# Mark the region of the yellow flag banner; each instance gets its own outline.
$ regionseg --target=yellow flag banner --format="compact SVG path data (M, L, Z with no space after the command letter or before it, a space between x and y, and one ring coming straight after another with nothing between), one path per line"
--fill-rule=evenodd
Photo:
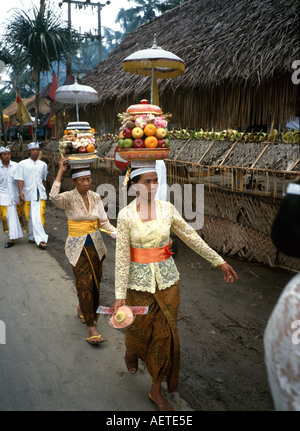
M31 117L23 101L19 95L18 94L17 99L18 107L16 115L16 117L20 124L20 125L22 129L23 125L29 122L33 122L32 121Z

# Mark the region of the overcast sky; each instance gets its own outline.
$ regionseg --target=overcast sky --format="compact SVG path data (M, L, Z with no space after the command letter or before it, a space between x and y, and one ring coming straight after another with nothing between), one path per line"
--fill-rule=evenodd
M80 10L72 3L71 10L72 25L77 31L81 30L82 33L91 29L97 29L98 25L98 8L89 6ZM121 7L122 8L127 9L135 5L133 0L129 2L126 0L109 0L111 1L110 5L105 5L101 11L101 25L106 26L114 30L120 30L119 26L114 21ZM9 16L10 11L14 8L19 8L25 10L29 10L32 5L33 4L39 8L40 4L40 0L1 0L0 12L1 30L0 30L3 35L3 26ZM64 2L61 8L58 7L58 3L63 0L50 0L50 3L57 5L58 10L62 10L63 18L67 21L68 19L68 4ZM91 0L91 3L98 3L98 0ZM107 0L101 0L100 3L105 4Z

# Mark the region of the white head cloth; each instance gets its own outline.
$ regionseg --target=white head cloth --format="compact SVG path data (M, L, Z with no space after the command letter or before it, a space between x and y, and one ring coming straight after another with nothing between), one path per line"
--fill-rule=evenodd
M167 181L166 166L164 161L162 160L157 160L156 163L156 170L158 177L158 187L157 192L155 196L155 198L160 200L167 201Z
M35 149L39 149L39 144L35 142L32 142L28 144L28 150Z
M155 167L149 167L147 168L139 168L132 171L131 171L130 175L130 179L131 179L139 175L142 175L147 173L156 172L156 171Z
M4 146L0 147L0 153L6 152L10 152L11 151L9 147L5 147Z
M296 183L289 183L286 189L286 194L292 194L300 196L300 184Z
M74 179L79 177L91 175L91 171L87 170L85 171L77 172L72 174L72 178Z

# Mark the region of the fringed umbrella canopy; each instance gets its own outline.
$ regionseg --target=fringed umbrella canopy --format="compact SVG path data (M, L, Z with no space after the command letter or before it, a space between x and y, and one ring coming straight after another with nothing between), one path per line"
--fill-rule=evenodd
M62 86L57 89L55 93L55 100L60 103L66 104L75 103L76 107L77 122L79 121L79 117L78 104L81 103L93 103L98 102L99 97L97 91L91 87L86 85L81 85L77 83L77 79L75 76L75 82L74 84Z
M163 79L167 79L179 76L183 74L185 70L184 61L176 55L157 46L156 41L156 35L154 35L154 41L152 47L149 49L140 50L130 55L123 60L123 70L130 73L145 76L151 76L151 103L155 105L159 105L159 99L157 83L157 78Z

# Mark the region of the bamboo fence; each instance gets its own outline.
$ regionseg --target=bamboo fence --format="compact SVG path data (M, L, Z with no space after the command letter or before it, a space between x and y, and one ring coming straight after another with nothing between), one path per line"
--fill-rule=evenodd
M234 256L248 261L259 262L272 267L278 266L294 271L300 271L300 260L291 258L277 251L271 240L271 227L288 183L300 178L300 144L288 144L265 142L251 143L224 141L172 140L169 158L165 160L169 185L204 184L204 224L199 233L208 244L218 252L224 255ZM114 164L114 151L117 143L113 141L103 141L98 148L98 159L91 164L94 186L105 183L112 184L118 191L120 172ZM57 172L57 167L60 156L58 152L48 151L45 147L42 151L42 157L48 164L48 184L50 188ZM64 190L72 188L71 180L66 178L63 183ZM12 151L12 156L16 159L21 153ZM193 194L193 208L197 204Z

